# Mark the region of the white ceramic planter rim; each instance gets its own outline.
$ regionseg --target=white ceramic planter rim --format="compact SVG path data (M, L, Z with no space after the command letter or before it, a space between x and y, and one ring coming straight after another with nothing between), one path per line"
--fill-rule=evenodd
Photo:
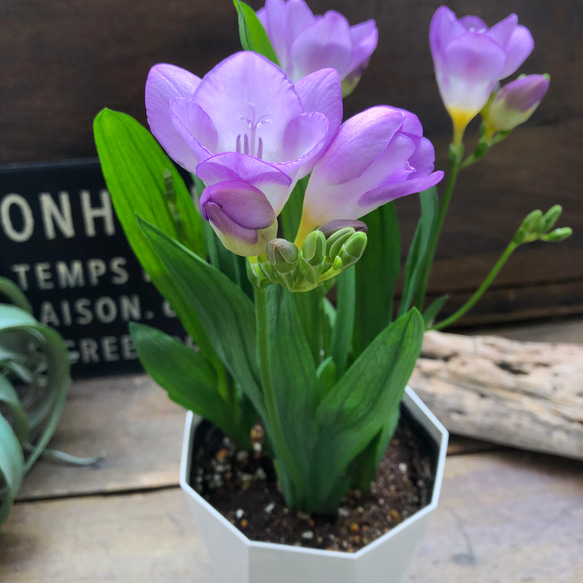
M348 553L315 549L255 541L251 540L246 536L201 496L188 483L191 467L191 454L196 418L191 411L187 413L181 458L180 477L180 487L210 513L242 542L250 548L271 549L282 549L288 552L328 557L333 553L335 558L348 561L354 561L375 548L382 545L412 524L434 510L437 506L440 493L447 451L448 433L445 428L414 392L411 388L407 386L403 403L417 407L428 420L420 419L412 412L413 417L426 429L432 438L437 442L438 454L432 497L428 505L411 516L382 536L367 545L355 553Z

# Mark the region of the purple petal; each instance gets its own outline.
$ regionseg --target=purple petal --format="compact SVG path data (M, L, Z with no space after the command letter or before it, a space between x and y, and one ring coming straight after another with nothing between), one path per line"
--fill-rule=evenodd
M258 189L266 196L276 215L279 215L291 192L292 178L273 165L243 154L231 153L223 153L209 158L197 167L197 176L209 186L222 182L238 181L247 183Z
M421 192L428 189L437 184L444 178L444 171L436 171L428 176L421 178L414 178L401 182L384 185L367 193L359 200L359 204L363 207L364 211L362 217L383 204L410 194Z
M437 79L441 95L446 106L452 115L460 114L471 119L480 111L487 101L494 85L503 69L506 58L504 50L494 41L486 36L478 33L467 33L450 43L445 52L446 65L442 71L437 74Z
M507 58L505 66L500 78L503 79L516 72L530 54L534 48L534 40L529 30L523 26L517 26L506 46Z
M212 202L213 213L216 218L219 213L224 217L243 229L257 230L269 227L275 221L275 214L265 195L258 189L247 183L239 181L231 181L217 184L207 187L204 191L200 201L201 208L206 219L212 221L212 217L209 214L209 206Z
M293 71L291 78L296 81L313 72L323 68L335 68L343 78L350 72L353 49L353 42L349 24L345 17L334 11L328 11L324 16L319 18L296 38L291 47L291 58L293 65Z
M212 155L212 151L216 148L218 137L216 130L212 122L206 113L195 102L182 98L176 98L171 101L170 108L170 118L174 127L188 146L195 161L194 166L186 167L189 171L194 172L198 163Z
M284 151L284 159L291 161L302 159L320 151L325 141L328 131L328 120L322 113L315 112L301 114L292 120L288 125L285 132L283 153Z
M478 83L486 81L497 82L505 64L506 56L504 50L496 42L484 35L477 33L468 33L452 41L446 49L447 65L448 72L451 76L462 78L470 83Z
M188 145L170 120L170 101L176 97L191 98L201 82L200 78L185 70L169 64L158 64L151 69L147 78L145 96L147 115L149 125L153 134L169 155L184 168L193 169L196 165L196 158Z
M465 27L459 23L454 13L447 6L441 6L435 12L431 22L429 35L431 51L436 71L440 71L444 64L444 53L447 46L452 40L466 33Z
M401 130L404 133L413 136L422 136L423 132L422 125L418 117L414 114L406 110L398 108L391 108L399 112L403 115L403 122Z
M207 113L217 130L219 141L215 153L244 150L243 143L247 135L249 153L269 161L281 160L281 152L286 127L292 119L303 112L302 104L294 89L293 85L280 68L258 54L245 50L236 54L223 61L204 77L194 97L194 101Z
M403 114L397 110L386 106L378 106L365 111L346 121L341 127L336 137L318 164L317 173L324 180L332 184L340 184L356 178L364 173L369 167L384 151L396 132L401 128L403 121Z
M317 71L303 78L294 85L295 89L306 112L318 112L324 114L328 120L328 128L327 141L331 140L337 132L342 122L343 109L341 81L337 71L329 68Z
M495 25L487 32L487 36L496 41L501 47L506 48L518 24L518 18L516 14L512 14Z
M542 75L529 75L509 83L502 88L496 97L496 101L504 100L505 104L508 109L520 112L526 112L541 101L549 88L549 80Z
M378 30L374 20L369 20L351 27L351 33L353 41L353 51L352 60L349 68L351 73L358 69L369 60L376 48L378 43Z
M264 25L280 64L283 70L288 72L290 57L290 52L293 41L303 30L312 24L315 19L313 14L307 5L303 0L266 0L265 12L262 16L265 20Z

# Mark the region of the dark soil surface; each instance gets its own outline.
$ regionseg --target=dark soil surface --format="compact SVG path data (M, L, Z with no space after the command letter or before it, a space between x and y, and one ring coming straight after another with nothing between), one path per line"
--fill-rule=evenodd
M426 433L404 410L399 425L382 462L369 492L349 491L335 516L323 516L288 510L278 488L271 460L262 450L262 431L260 427L255 428L255 452L237 451L221 432L206 422L200 424L196 435L191 484L212 505L251 540L338 551L355 552L384 534L429 503L434 484L435 446Z

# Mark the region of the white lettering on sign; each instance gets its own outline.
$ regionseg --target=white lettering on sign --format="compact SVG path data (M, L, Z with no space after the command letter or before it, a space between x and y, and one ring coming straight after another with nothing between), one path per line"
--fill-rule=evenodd
M89 237L96 237L95 219L99 218L104 220L104 230L106 234L111 236L115 234L114 219L112 204L109 194L106 190L100 190L101 207L93 207L91 204L91 196L89 191L85 190L80 190L82 211L85 228L85 234Z
M125 285L129 280L129 275L126 267L127 259L123 257L113 257L108 262L95 258L87 260L86 264L79 260L74 260L70 262L58 261L53 264L46 262L42 262L34 264L16 264L11 266L11 270L16 276L19 287L24 291L36 288L42 290L54 289L55 285L60 289L85 287L88 283L92 288L102 283L102 279L106 277L108 282L115 285Z
M50 271L50 263L45 262L35 264L34 269L37 282L39 289L44 290L53 289L54 285L51 280L52 279L52 275Z
M80 260L73 260L70 265L62 261L58 261L56 264L56 268L59 287L63 289L67 288L82 287L85 285L84 280L83 265Z
M46 300L40 305L39 322L55 327L77 325L84 326L96 322L108 324L118 319L123 322L136 321L141 320L142 316L140 297L136 294L129 295L121 295L116 298L105 296L100 297L93 301L88 298L80 298L73 301L65 300L55 303Z
M13 241L20 243L29 240L33 233L35 224L33 214L29 204L23 196L13 193L4 197L0 205L0 223L6 236ZM14 225L11 212L14 208L20 216L20 222L22 225L19 231Z
M55 226L57 226L62 235L66 238L73 238L75 233L70 201L69 193L65 191L59 191L59 207L49 193L41 193L39 196L41 211L46 238L51 240L56 238L56 231Z

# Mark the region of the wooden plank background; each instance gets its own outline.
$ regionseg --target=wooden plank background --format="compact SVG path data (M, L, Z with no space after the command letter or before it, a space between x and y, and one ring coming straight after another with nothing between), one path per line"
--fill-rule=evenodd
M518 251L489 293L465 323L503 321L583 312L583 167L579 161L583 143L583 43L579 42L583 21L583 4L578 0L489 0L450 1L448 5L459 14L475 13L492 25L514 10L534 34L537 47L522 71L551 73L552 88L532 120L489 154L486 160L463 173L451 208L431 284L431 293L453 292L446 311L453 311L482 279L513 234L520 220L535 206L545 209L558 202L565 206L564 224L574 227L577 235L561 245L533 244ZM202 75L217 62L239 48L235 13L230 0L176 0L135 2L130 0L37 0L4 0L0 5L0 50L2 66L0 78L0 163L53 160L95 156L90 123L102 106L126 111L144 122L143 89L148 69L161 60L180 65ZM418 114L438 151L438 167L445 168L450 126L434 82L427 37L430 19L440 0L360 0L310 0L310 5L317 14L333 8L344 12L352 23L375 17L380 30L380 44L357 91L345 101L347 116L380 102L407 108ZM410 236L417 216L417 201L412 197L399 202L399 211L406 240ZM249 1L257 9L263 2Z

